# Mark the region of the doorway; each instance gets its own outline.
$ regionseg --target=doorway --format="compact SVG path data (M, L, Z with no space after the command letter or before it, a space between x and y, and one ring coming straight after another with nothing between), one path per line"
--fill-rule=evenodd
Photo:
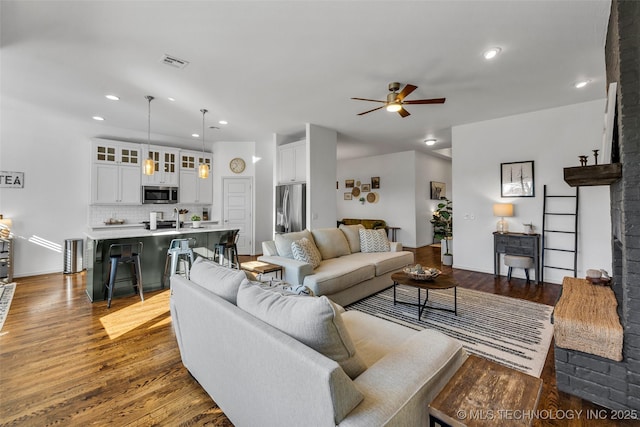
M223 226L226 228L235 228L239 229L237 244L238 255L254 255L253 241L252 182L252 178L223 178Z

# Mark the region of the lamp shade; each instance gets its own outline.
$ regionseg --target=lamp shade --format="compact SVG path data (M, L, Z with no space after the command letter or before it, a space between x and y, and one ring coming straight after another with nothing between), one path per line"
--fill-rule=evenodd
M512 217L513 215L513 204L507 203L503 204L494 204L493 207L493 215L499 217Z
M1 214L0 217L0 237L5 238L9 237L12 225L12 220L8 218L4 218Z

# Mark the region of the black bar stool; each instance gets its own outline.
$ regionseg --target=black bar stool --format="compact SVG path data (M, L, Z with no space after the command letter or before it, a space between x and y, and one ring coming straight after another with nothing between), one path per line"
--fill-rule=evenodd
M228 260L228 267L232 268L235 266L238 270L240 266L237 249L237 241L239 233L239 229L225 231L221 236L218 243L214 247L214 260L215 262L217 257L217 260L220 265L225 265L225 259Z
M133 280L134 291L139 293L142 302L144 301L140 257L143 247L143 242L132 243L114 244L110 245L109 250L110 267L105 285L105 298L109 298L107 307L110 308L115 283L119 281L126 281ZM132 276L129 278L116 280L117 270L119 264L126 264L131 265Z

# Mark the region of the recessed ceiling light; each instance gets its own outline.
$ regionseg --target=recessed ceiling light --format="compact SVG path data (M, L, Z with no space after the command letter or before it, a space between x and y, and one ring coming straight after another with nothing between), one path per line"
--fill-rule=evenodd
M429 139L425 139L424 141L426 144L426 145L430 146L434 145L437 141L436 139L430 138Z
M99 116L93 116L92 118L97 121L104 121L105 119L103 117Z
M221 120L217 123L224 125L228 124L229 123L225 120Z
M494 58L501 52L501 48L497 47L496 47L489 49L484 52L483 55L485 59L489 60Z
M589 84L592 81L588 80L585 80L577 82L574 85L575 88L582 88Z
M172 102L175 102L175 98L171 97L168 97L167 99Z
M106 98L110 100L117 101L121 99L118 96L110 94L104 96L106 97Z
M200 136L200 135L196 133L193 133L191 136L195 138L201 137Z

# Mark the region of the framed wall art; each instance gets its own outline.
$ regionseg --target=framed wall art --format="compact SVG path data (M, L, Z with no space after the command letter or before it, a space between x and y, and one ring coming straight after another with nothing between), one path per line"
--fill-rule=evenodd
M352 193L350 192L345 192L344 195L344 200L352 200Z
M371 180L371 188L374 189L379 189L380 187L380 177L372 177Z
M371 185L369 184L362 184L362 188L361 186L362 192L370 192L371 190Z
M446 197L446 184L441 182L430 181L430 199L433 200L439 200L444 197Z
M525 161L519 162L501 163L501 197L535 197L534 186L534 161Z
M345 180L345 188L354 188L354 180L352 179L349 179Z

